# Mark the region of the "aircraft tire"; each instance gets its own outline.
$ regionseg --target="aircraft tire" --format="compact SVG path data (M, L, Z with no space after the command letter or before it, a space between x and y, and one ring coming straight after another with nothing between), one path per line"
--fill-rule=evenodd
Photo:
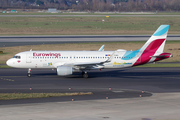
M31 77L31 74L29 73L28 72L27 77Z
M83 76L84 78L88 78L88 74L86 73L84 73Z

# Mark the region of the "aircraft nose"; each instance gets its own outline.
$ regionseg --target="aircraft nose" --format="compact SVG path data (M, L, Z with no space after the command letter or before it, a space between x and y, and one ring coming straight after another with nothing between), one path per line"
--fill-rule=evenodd
M6 61L6 63L8 66L12 66L12 60L10 59Z

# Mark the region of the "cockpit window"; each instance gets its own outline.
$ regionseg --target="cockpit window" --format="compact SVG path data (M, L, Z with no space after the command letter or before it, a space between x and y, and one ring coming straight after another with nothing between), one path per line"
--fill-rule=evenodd
M21 56L15 56L12 58L21 59Z

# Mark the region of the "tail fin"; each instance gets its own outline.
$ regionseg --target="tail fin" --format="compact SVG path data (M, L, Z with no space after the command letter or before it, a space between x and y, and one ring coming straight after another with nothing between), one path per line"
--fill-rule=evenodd
M140 50L141 51L150 51L148 50L153 51L158 53L162 53L164 49L164 47L166 40L169 27L169 25L161 25L150 38L143 46Z
M169 27L169 25L161 25L150 38L143 46L140 50L139 48L139 52L138 54L139 58L138 59L134 64L135 65L146 64L144 63L150 62L150 61L152 57L152 56L156 56L161 54L162 52L163 54L164 47L166 40Z

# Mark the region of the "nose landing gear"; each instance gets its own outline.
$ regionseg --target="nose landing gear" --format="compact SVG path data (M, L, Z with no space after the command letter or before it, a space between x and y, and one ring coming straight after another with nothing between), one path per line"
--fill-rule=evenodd
M29 68L28 70L27 77L31 77L31 69Z

